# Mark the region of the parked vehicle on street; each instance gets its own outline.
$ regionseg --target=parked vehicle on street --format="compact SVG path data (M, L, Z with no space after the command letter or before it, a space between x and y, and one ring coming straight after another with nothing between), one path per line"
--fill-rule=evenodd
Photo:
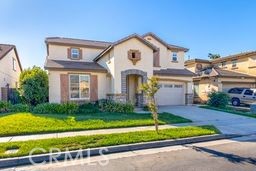
M232 105L235 106L240 106L240 104L246 104L248 105L256 102L256 89L248 88L232 88L228 91L229 97L230 95Z

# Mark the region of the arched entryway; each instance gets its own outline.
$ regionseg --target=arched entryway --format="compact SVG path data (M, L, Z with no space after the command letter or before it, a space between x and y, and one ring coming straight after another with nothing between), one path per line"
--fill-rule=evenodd
M126 100L136 105L137 106L142 107L144 103L144 101L143 92L139 90L139 88L140 84L145 83L147 80L147 73L143 71L135 69L130 69L121 72L121 88L122 94L126 94Z

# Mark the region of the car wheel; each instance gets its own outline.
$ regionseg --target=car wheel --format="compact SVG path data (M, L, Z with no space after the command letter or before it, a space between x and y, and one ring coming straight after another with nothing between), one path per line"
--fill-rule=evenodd
M240 104L240 100L236 98L234 99L232 99L232 105L235 106L239 106Z

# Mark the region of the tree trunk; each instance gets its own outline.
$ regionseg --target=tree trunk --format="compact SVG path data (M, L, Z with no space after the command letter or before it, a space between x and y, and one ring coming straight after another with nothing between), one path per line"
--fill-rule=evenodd
M158 120L157 113L155 111L153 114L155 126L155 129L158 135L159 132L158 129Z
M154 96L152 99L152 101L154 105L154 110L152 111L155 125L155 129L158 135L159 132L158 129L159 131L158 126L158 112L155 100Z

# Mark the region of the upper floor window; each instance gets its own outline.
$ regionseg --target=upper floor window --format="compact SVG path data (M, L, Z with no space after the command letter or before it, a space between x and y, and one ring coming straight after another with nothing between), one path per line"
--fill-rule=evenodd
M232 67L236 67L237 65L237 60L233 60L232 63Z
M17 68L16 67L16 59L14 57L12 60L13 69L15 72Z
M172 61L177 61L177 54L178 53L174 52L172 54Z
M78 48L71 48L71 59L79 59L80 55L79 50Z
M226 67L226 62L225 61L221 63L222 68L223 67Z

